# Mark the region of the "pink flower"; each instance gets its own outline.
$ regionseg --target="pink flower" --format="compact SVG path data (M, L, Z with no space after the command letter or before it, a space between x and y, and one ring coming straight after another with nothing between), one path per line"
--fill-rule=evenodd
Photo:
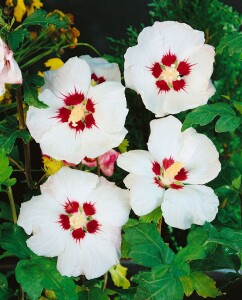
M114 171L114 165L120 153L112 149L98 157L100 168L104 175L108 176L112 176ZM88 158L86 157L82 162L83 164L88 166L89 167L96 167L97 165L97 163L95 159Z
M14 84L21 84L22 82L22 74L17 63L13 57L13 53L9 48L5 42L0 38L0 95L4 94L5 90L5 83Z

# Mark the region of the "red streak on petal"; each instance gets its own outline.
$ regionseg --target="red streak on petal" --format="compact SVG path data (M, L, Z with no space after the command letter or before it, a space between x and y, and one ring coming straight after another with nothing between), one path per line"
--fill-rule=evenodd
M88 232L92 234L98 231L100 226L98 222L96 220L92 220L86 224L87 230Z
M153 162L152 170L156 175L160 176L161 174L161 168L159 163L157 162Z
M188 178L187 173L188 175L188 171L186 171L183 167L179 172L174 178L175 180L179 181L183 181L187 179Z
M176 80L172 82L173 88L175 91L180 91L182 88L183 90L186 84L184 79L180 79L182 80Z
M158 185L160 188L164 188L164 184L161 182L155 177L154 179L154 183Z
M95 112L95 110L94 105L95 105L91 99L88 99L87 101L86 108L87 110L93 113Z
M99 76L98 83L100 84L106 81L104 77L102 75L100 78Z
M84 203L83 205L83 209L86 215L89 216L94 215L96 212L95 206L91 203Z
M64 101L67 106L76 105L81 104L84 99L85 98L83 93L81 93L76 91L72 94L65 95L64 100Z
M86 115L85 119L87 129L88 128L90 128L95 125L95 120L92 114L88 114L89 115Z
M161 61L163 65L164 65L168 67L169 67L176 62L177 58L175 54L171 54L169 50L168 54L166 54L163 56Z
M71 113L71 110L68 109L64 107L63 107L59 109L58 112L57 116L55 117L59 118L62 123L67 122L68 122L69 117Z
M100 84L106 81L104 77L103 76L99 77L94 73L92 73L91 78L93 80L97 83Z
M178 189L183 189L184 186L182 185L171 184L170 187L170 188L180 190Z
M170 89L168 85L165 80L158 80L157 82L156 80L156 85L159 90L159 92L164 91L164 92L168 92Z
M83 229L81 228L79 228L72 231L72 237L78 241L80 241L81 238L82 240L85 236L85 233Z
M72 213L76 213L78 211L79 207L79 203L76 201L70 201L68 200L64 206L64 208L66 212L66 213L70 214Z
M70 229L70 223L68 215L61 214L59 217L59 223L61 224L62 228L66 230Z
M151 71L153 76L156 78L158 78L162 72L162 69L159 63L154 63L152 67L153 68L150 68Z
M190 74L191 70L191 65L185 61L181 61L178 66L177 69L177 70L181 76L185 76Z
M84 161L91 163L96 161L96 159L94 158L95 159L86 157L82 160L86 160Z
M170 157L171 158L166 159L168 158L163 159L163 166L165 170L169 168L170 166L174 164L174 159Z

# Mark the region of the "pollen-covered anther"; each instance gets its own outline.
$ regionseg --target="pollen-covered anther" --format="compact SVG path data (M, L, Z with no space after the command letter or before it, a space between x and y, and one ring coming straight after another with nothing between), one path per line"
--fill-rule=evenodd
M87 107L82 104L78 104L80 105L76 105L71 111L70 115L68 119L68 123L72 123L73 128L78 126L77 122L82 121L88 113L87 109L85 108Z
M82 212L78 211L78 212L73 214L70 218L70 224L72 229L84 228L82 227L86 226L87 222L87 218L84 212Z
M176 162L174 163L168 168L164 171L163 180L162 180L165 185L170 185L174 180L174 179L179 172L180 172L183 167L183 166L180 162Z
M165 71L164 69L162 73L162 78L168 83L172 83L172 81L174 81L178 79L179 80L180 78L179 73L175 67L175 65L170 66L172 67L166 67Z

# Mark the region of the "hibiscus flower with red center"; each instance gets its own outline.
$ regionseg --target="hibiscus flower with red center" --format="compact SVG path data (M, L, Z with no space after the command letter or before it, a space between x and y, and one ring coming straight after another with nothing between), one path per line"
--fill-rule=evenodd
M218 174L221 168L219 160L219 155L213 143L205 135L197 133L194 129L190 128L181 133L182 123L173 116L151 121L151 132L148 143L148 147L149 151L141 150L135 150L124 153L120 155L117 161L118 166L131 173L124 180L126 187L130 189L131 206L135 213L140 216L148 214L160 205L165 220L168 225L182 229L190 228L191 224L203 225L206 221L210 222L215 218L218 208L219 201L213 190L204 184L214 179Z
M171 21L155 22L153 26L144 28L138 37L138 45L128 48L125 57L125 69L124 73L126 86L138 92L141 96L146 108L155 113L158 118L168 114L174 114L206 104L209 98L214 94L215 90L210 80L213 70L213 65L215 53L213 47L205 44L204 33L193 29L189 25Z
M58 256L57 263L57 268L62 275L73 276L85 275L87 279L91 279L101 276L119 261L121 240L121 227L127 222L130 210L129 201L129 191L116 187L114 183L109 183L106 179L90 173L63 167L60 171L49 177L47 181L41 186L41 195L35 196L29 201L22 204L18 221L18 225L24 228L27 234L33 234L27 241L28 246L35 254L50 257L54 257Z
M45 73L45 84L38 98L49 106L45 109L40 109L31 106L27 113L27 120L26 122L32 136L40 145L42 152L58 160L65 160L71 163L79 164L85 156L94 158L102 154L119 145L125 137L127 131L124 127L126 116L128 111L126 107L126 100L124 92L124 87L118 82L106 81L95 86L91 86L91 71L89 65L83 60L75 57L68 60L63 67Z

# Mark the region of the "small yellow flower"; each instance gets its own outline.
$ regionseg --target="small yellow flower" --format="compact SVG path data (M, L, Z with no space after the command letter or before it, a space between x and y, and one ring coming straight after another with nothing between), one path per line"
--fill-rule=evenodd
M42 0L27 0L29 1L23 0L18 0L15 2L12 0L6 0L6 6L10 7L14 7L14 15L17 21L20 22L21 22L24 15L27 14L27 16L28 16L33 13L35 9L38 9L42 7L43 5L44 4L40 1Z
M54 174L62 168L64 164L63 165L63 161L61 161L55 160L55 159L45 155L42 158L42 159L44 166L44 170L46 174L47 175L49 176Z
M110 269L109 271L111 275L112 279L114 283L117 287L122 287L124 289L128 289L130 286L130 281L126 278L127 272L127 268L123 267L122 265L118 264Z
M48 60L44 63L46 67L50 68L50 70L55 70L64 65L64 62L59 58L52 58Z

